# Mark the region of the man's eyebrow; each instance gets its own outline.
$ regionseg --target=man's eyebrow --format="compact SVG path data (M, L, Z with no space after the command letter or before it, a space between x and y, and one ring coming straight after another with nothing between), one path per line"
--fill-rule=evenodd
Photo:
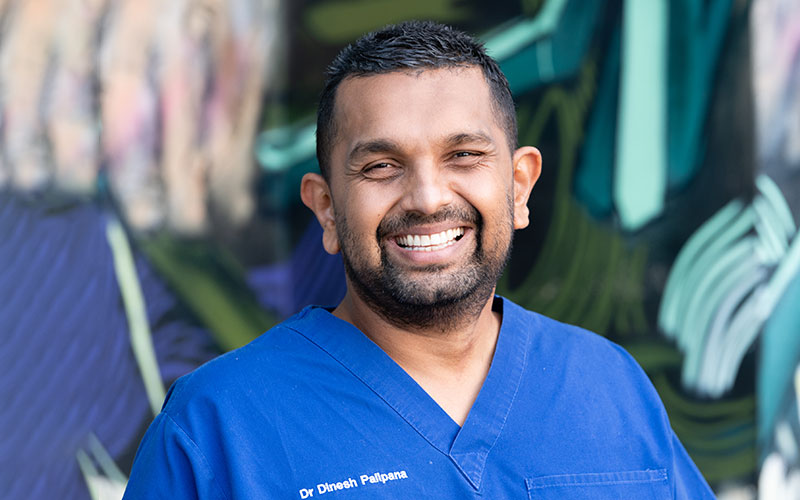
M444 142L447 146L454 147L471 143L478 143L486 145L491 145L495 143L488 134L479 131L477 132L467 132L454 134L446 138Z
M392 141L387 139L372 139L374 140L361 141L357 143L351 150L348 155L348 162L352 163L360 157L371 154L394 153L399 153L400 149L399 145Z
M372 154L392 154L397 155L401 154L401 147L395 142L391 140L382 138L358 141L348 154L347 159L349 163L355 163L361 157ZM492 145L495 143L489 135L481 131L474 132L463 132L450 135L445 138L442 142L448 147L457 147L466 144L473 144Z

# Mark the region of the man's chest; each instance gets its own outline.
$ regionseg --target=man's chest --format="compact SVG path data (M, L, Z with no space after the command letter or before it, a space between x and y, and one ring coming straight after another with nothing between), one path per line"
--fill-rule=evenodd
M577 424L568 414L542 416L524 409L510 414L500 429L489 429L495 423L470 421L461 429L443 414L415 414L412 402L402 416L372 393L357 391L347 395L344 390L334 400L314 404L288 401L280 411L261 421L251 419L230 424L225 439L224 459L216 465L226 468L236 498L263 498L272 494L280 498L349 499L382 498L510 498L670 498L667 470L641 452L645 447L633 436L619 436L619 427L608 423L597 428Z

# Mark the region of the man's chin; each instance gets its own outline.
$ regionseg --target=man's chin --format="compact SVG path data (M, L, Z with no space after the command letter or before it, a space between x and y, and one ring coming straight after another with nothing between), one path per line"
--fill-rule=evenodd
M494 286L484 286L484 283L451 283L434 285L429 281L406 280L401 283L395 280L389 283L384 283L377 295L374 287L357 286L358 294L371 308L388 322L402 328L416 330L435 329L443 331L454 330L473 320L479 315L485 304L491 297Z
M349 279L349 287L376 313L388 322L398 327L413 330L427 330L452 331L472 322L478 317L486 304L490 300L496 283L495 266L479 265L483 260L476 255L470 262L446 265L444 269L440 264L424 266L418 269L410 269L407 263L399 264L384 253L381 267L373 268L358 265L358 259L352 260L345 258L345 269Z
M455 305L468 299L475 291L461 287L451 286L438 286L434 285L429 282L410 281L405 283L399 290L397 287L391 289L390 293L398 304L402 304L412 307L442 307Z

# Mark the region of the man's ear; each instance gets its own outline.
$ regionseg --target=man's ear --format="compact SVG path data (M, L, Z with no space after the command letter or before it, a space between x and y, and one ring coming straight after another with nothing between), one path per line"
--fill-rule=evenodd
M516 150L513 156L513 161L514 171L513 175L514 189L514 229L521 229L528 226L530 213L527 203L532 189L538 179L541 172L542 159L540 152L536 148L529 146L525 146Z
M302 202L314 212L323 230L323 245L326 251L331 254L335 254L340 251L340 247L335 222L334 209L330 189L327 182L321 175L314 173L308 173L303 176L300 189Z

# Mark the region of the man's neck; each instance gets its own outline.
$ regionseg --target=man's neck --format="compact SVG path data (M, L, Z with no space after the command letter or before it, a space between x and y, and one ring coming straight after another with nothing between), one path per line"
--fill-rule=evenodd
M380 347L412 377L442 408L457 424L462 425L479 392L488 373L494 353L501 322L500 314L492 310L493 294L476 316L466 318L462 324L444 331L435 327L422 330L408 330L400 328L387 321L349 291L341 304L333 311L334 315L354 325Z

